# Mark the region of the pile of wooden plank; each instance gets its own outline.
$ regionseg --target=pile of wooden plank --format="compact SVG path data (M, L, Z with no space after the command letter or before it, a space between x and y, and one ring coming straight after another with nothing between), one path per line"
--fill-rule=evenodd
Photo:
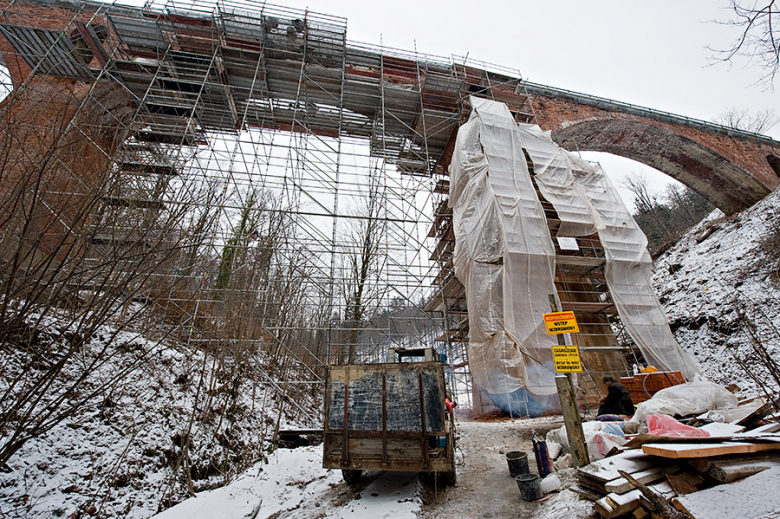
M687 517L698 519L758 518L780 510L780 492L776 489L780 480L780 423L772 422L748 431L735 424L711 424L705 427L713 436L705 438L687 438L638 435L626 444L626 450L588 465L577 472L577 485L571 489L593 501L596 511L606 519L624 516L638 519Z

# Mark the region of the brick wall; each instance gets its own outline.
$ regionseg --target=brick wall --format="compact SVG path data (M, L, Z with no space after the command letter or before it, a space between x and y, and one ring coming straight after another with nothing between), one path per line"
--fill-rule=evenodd
M780 148L735 137L615 111L609 111L588 105L581 105L571 101L534 95L533 100L537 121L544 130L551 130L556 141L573 139L579 146L571 142L561 144L571 149L575 147L580 150L604 151L637 159L665 172L691 186L691 179L679 178L678 171L690 171L692 175L701 177L702 182L693 188L712 200L728 213L737 210L722 206L728 203L735 207L741 204L733 202L717 202L717 191L733 192L746 200L742 207L749 206L780 184L780 179L768 160L768 156L780 156ZM607 131L598 133L599 122L611 122ZM685 154L680 149L681 144L696 143ZM658 138L658 136L674 134L675 139ZM637 133L645 133L653 138L642 139ZM709 160L709 167L701 167L701 163ZM649 161L654 156L659 157L655 164ZM648 127L644 132L636 132L642 126ZM711 189L711 193L702 192Z

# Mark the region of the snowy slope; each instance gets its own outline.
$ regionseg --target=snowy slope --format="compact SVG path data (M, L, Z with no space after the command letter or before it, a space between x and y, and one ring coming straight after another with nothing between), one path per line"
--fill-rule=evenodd
M672 248L656 260L653 280L656 291L665 309L672 329L679 343L694 359L708 378L722 385L735 383L747 394L760 392L758 381L768 384L770 390L778 390L757 357L748 327L755 324L759 341L776 361L780 361L780 287L772 278L780 255L762 252L762 243L776 232L780 205L780 193L774 191L764 200L744 212L728 217L716 210L690 231Z
M7 470L0 471L0 517L79 517L83 516L146 518L186 498L186 483L181 471L173 468L181 464L182 437L190 433L189 457L195 492L215 487L230 481L243 469L263 459L276 423L275 395L247 373L240 373L232 381L203 353L180 344L153 341L131 332L114 333L106 326L93 340L90 347L99 350L104 341L111 341L112 360L98 370L85 387L85 391L118 373L123 366L140 357L146 360L122 382L94 399L91 403L41 437L31 440L9 461ZM0 377L0 395L8 386L8 381L21 363L20 353L8 348L3 354L5 372Z

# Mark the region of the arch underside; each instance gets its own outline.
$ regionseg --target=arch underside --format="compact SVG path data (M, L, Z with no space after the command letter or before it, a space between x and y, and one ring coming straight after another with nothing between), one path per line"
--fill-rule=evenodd
M631 120L610 119L579 122L553 132L552 137L561 146L570 150L606 152L632 159L645 164L665 173L699 193L728 215L747 208L765 197L771 190L752 175L712 150L688 138L664 128Z

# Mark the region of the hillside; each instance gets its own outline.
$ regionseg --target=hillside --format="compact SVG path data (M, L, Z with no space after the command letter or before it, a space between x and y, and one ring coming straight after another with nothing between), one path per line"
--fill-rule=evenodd
M780 233L777 218L780 213L780 194L776 190L765 199L744 212L726 217L717 209L690 231L674 246L656 260L653 280L656 291L665 309L672 329L679 343L694 359L708 378L722 385L736 383L745 394L761 392L761 384L767 384L770 390L778 390L777 386L761 357L764 349L775 362L780 356L780 295L778 288Z
M276 374L259 351L242 366L232 366L223 359L175 341L156 341L128 331L119 331L104 325L44 396L52 400L63 394L64 386L80 375L80 368L97 351L107 360L82 383L77 393L64 393L70 404L95 393L88 401L42 436L29 440L0 471L0 517L128 517L145 518L188 497L188 487L197 492L225 484L264 457L270 449L267 441L276 426L296 425L288 417L288 405L279 420L279 398L251 366L265 361L264 373ZM23 348L5 344L3 372L0 383L4 403L37 374L23 371L26 359ZM54 318L41 330L39 341L59 341L64 332ZM15 429L0 430L0 440L7 442ZM44 413L52 404L48 402L36 414ZM121 373L126 366L137 366L128 373ZM185 471L191 475L191 484L185 476Z

